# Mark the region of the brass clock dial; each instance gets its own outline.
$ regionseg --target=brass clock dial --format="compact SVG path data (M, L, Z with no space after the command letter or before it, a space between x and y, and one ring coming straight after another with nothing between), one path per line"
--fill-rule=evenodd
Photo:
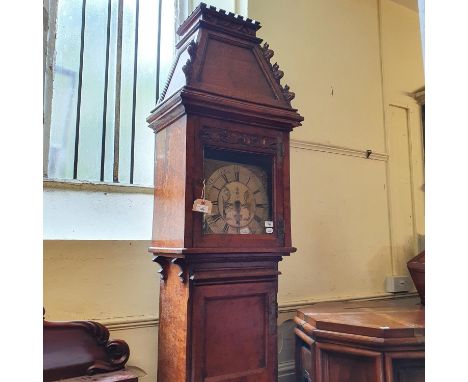
M210 175L206 183L206 196L213 204L212 214L206 216L204 232L219 234L265 234L265 221L270 219L270 207L267 189L266 175L263 170L255 166L240 164L229 164L218 168Z

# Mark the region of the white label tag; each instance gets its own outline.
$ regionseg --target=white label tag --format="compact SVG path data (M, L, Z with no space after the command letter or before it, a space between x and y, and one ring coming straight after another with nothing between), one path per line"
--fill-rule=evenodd
M212 205L211 201L203 199L196 199L193 204L193 206L192 210L198 212L209 214L210 214L212 209Z
M273 228L266 228L266 233L269 234L273 233Z
M250 229L247 227L243 227L245 228L241 228L239 232L241 233L239 234L248 234L250 233Z
M273 221L265 221L264 224L265 222L265 227L270 228L272 228L274 226Z

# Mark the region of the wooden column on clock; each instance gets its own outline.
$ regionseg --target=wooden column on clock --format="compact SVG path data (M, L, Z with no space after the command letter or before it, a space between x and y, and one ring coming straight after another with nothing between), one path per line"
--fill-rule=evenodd
M158 378L159 382L210 381L241 381L246 382L277 381L277 303L278 261L296 250L291 245L289 173L289 133L304 120L290 104L295 94L279 83L284 74L275 63L269 62L274 52L256 36L260 23L201 3L179 27L176 59L159 102L147 120L155 135L155 185L152 252L160 268L160 316L158 346ZM192 211L194 201L201 198L202 194L213 204L210 214Z

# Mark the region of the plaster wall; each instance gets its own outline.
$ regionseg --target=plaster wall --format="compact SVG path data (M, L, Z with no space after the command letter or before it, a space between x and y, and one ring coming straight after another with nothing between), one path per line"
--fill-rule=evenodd
M272 62L277 61L285 74L281 84L288 84L296 94L293 104L305 118L304 124L293 133L291 155L292 224L293 244L299 251L280 263L279 305L281 322L291 317L296 306L323 300L385 296L384 276L407 274L406 261L417 253L422 245L418 238L424 236L423 156L419 108L409 94L424 84L418 13L391 0L298 0L293 2L253 0L248 3L248 17L260 20L263 26L259 33L275 52ZM146 191L126 192L113 190L46 187L44 193L44 301L47 320L94 319L110 326L112 338L121 338L129 342L132 353L129 364L143 368L149 375L141 381L154 381L156 373L159 282L156 265L146 251L151 230L152 195ZM239 5L231 0L226 7L218 1L213 5L235 11ZM290 343L286 324L284 339ZM366 160L366 150L372 150L371 156ZM280 356L281 361L288 362L288 357Z

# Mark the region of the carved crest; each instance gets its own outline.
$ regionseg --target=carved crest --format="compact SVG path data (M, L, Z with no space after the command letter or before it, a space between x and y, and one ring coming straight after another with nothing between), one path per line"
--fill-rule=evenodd
M189 53L189 58L185 64L182 68L183 71L185 75L187 83L191 81L190 80L192 76L193 67L193 63L195 60L196 53L198 45L198 43L194 40L192 40L188 46L187 49L188 55Z
M265 42L263 46L262 47L262 51L263 55L266 59L268 62L274 55L274 51L270 49L269 48L269 44Z
M286 84L283 89L283 95L285 99L289 102L296 97L294 92L290 92L290 87Z
M272 73L274 78L281 88L283 97L289 104L295 97L295 93L289 91L290 89L289 85L281 86L281 80L284 75L283 71L279 69L278 63L276 62L272 65L269 60L274 56L274 51L269 48L269 44L265 42L263 46L261 46L262 53L267 61Z
M284 72L280 70L279 69L279 65L275 62L276 63L272 66L273 74L274 77L278 83L279 85L281 79L284 75Z

